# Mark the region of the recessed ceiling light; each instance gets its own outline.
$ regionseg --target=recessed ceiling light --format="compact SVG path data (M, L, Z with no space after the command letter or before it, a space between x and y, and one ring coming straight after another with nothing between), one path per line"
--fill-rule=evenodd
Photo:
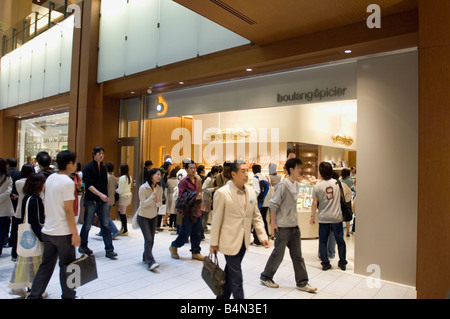
M182 85L185 83L182 81L180 81L179 84Z
M133 91L129 92L132 94L135 94L135 92Z
M247 68L246 71L249 72L253 71L253 69L251 68Z
M344 52L347 54L352 53L352 50L345 50Z

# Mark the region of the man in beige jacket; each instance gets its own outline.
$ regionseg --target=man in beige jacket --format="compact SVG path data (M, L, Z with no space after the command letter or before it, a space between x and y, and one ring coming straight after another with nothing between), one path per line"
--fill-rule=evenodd
M221 299L229 299L232 292L234 299L244 299L241 263L246 250L250 243L251 231L252 223L256 231L257 235L264 247L269 248L270 246L261 215L257 207L257 199L254 190L246 184L248 180L248 165L244 162L238 162L236 161L231 164L231 174L232 180L215 192L214 199L214 210L211 229L210 252L215 254L219 251L224 254L227 263L225 268L226 278L223 286L224 294L216 298Z

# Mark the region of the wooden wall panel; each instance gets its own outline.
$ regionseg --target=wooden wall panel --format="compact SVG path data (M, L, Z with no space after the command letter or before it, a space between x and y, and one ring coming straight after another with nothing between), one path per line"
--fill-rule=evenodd
M448 89L450 82L450 21L447 14L450 10L450 1L444 0L431 1L421 0L419 4L419 87L419 166L418 213L417 284L417 298L445 298L450 291L450 277L447 272L450 267L450 222L448 190L450 186L449 160L450 156L450 137L448 133L448 123L450 119L450 93Z

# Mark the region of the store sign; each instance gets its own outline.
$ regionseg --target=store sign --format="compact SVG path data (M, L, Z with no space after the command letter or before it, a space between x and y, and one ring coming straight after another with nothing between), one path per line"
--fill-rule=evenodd
M301 102L308 101L306 102L321 101L325 99L340 97L339 98L345 97L346 92L348 88L341 88L336 86L331 88L317 89L308 91L298 92L294 92L291 94L283 94L277 93L277 103L294 102Z

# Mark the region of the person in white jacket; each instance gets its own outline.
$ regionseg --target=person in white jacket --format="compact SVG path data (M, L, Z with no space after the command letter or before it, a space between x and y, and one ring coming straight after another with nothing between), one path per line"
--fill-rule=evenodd
M14 216L14 211L10 195L13 187L13 182L7 171L6 161L2 158L0 158L0 256L2 253L3 245L8 236L11 222L11 217Z
M153 255L152 250L154 244L154 240L158 219L158 208L162 205L163 191L160 184L161 178L161 170L154 168L148 172L148 180L141 185L139 189L139 200L140 202L138 210L136 211L138 223L144 237L144 245L143 262L147 264L149 270L153 271L155 269L160 266L156 262Z
M132 196L131 190L132 180L131 176L129 174L129 167L127 163L122 163L119 168L120 176L118 182L118 187L116 191L119 195L118 208L120 218L122 225L122 227L120 231L120 235L124 236L128 236L127 219L127 207L131 204Z
M210 251L214 255L219 251L224 254L227 263L225 268L226 278L223 287L224 294L216 298L222 299L229 299L233 293L233 299L243 299L244 297L241 263L247 248L250 243L252 223L255 228L260 241L267 249L270 246L262 218L257 206L257 199L254 190L246 184L248 180L248 167L245 162L235 161L230 166L232 181L223 186L216 191L214 197L214 211L211 228Z

